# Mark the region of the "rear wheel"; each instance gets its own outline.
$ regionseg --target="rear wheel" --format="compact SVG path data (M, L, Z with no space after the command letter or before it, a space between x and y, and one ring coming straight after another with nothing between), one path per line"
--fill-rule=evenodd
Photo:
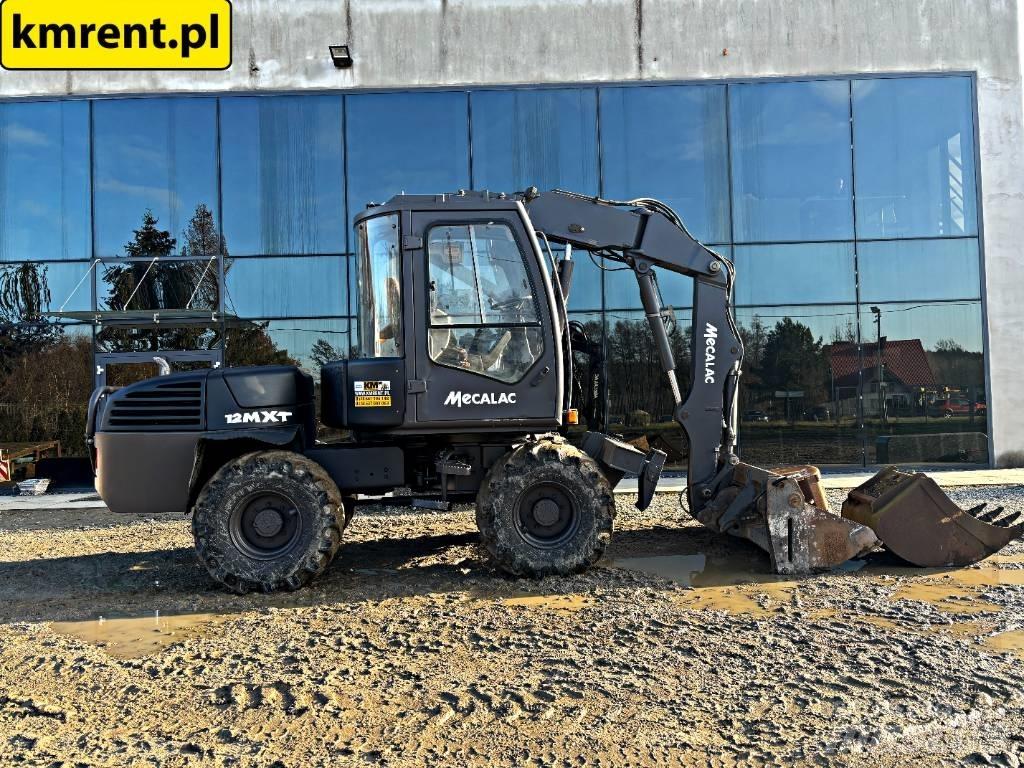
M476 516L483 544L497 568L516 576L564 575L585 569L601 557L611 537L614 515L614 501L610 485L597 464L591 458L560 438L546 438L523 445L514 450L491 468L478 494Z
M318 464L298 454L285 451L269 451L245 455L226 464L206 484L196 502L192 523L197 555L214 579L235 592L297 590L325 570L338 550L346 521L341 496L335 484Z

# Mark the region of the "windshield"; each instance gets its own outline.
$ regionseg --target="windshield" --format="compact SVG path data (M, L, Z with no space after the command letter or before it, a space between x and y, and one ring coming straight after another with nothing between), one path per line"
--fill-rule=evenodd
M400 253L398 245L399 229L397 213L365 220L358 225L357 280L357 289L359 298L358 321L359 337L357 347L358 357L397 357L402 355Z

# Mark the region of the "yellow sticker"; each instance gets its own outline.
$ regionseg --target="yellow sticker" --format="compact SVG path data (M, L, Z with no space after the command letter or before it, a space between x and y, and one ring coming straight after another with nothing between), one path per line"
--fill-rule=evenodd
M363 396L355 395L355 407L390 407L392 403L391 396Z
M0 66L12 70L222 70L230 67L232 60L232 10L229 0L88 0L0 0Z
M376 380L372 381L354 381L354 407L391 407L392 403L391 392L391 382L387 380Z

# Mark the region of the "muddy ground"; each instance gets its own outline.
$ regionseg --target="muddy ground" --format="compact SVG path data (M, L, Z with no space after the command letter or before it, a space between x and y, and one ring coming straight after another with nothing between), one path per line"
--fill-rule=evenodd
M233 597L214 586L193 559L187 519L117 517L100 511L0 512L0 765L83 766L559 765L900 765L986 763L1017 766L1024 746L1024 547L1019 543L976 568L950 572L902 569L882 552L844 571L796 579L767 576L767 557L745 542L717 537L687 519L674 494L664 494L642 515L621 495L616 539L603 565L579 577L512 581L488 571L477 549L472 512L422 513L377 509L355 517L340 556L323 579L299 594ZM960 504L985 496L1024 508L1024 494L1014 487L959 491Z

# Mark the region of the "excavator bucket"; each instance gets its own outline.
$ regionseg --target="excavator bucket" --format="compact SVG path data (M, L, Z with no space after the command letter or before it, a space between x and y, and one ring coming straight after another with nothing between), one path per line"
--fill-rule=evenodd
M843 517L872 529L888 550L912 564L923 567L962 566L977 562L998 551L1015 539L1024 535L1024 522L1018 523L1021 512L1005 513L1000 506L986 512L984 504L962 511L938 486L934 480L921 473L907 474L889 466L850 493L842 508Z
M865 554L878 546L879 542L871 529L855 521L844 518L830 511L828 502L820 487L820 473L816 467L806 466L769 470L741 463L733 466L730 483L698 512L697 518L709 528L753 541L770 555L773 571L783 574L797 574L833 568L850 559Z

